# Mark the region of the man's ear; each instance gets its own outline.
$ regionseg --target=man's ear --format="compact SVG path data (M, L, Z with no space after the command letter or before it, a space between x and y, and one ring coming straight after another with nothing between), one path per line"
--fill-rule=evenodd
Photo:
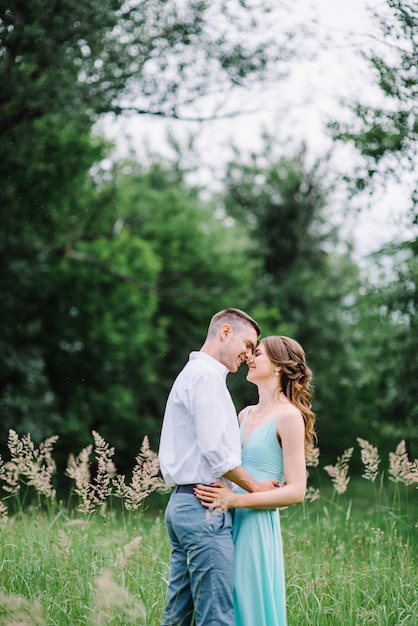
M226 339L226 338L233 333L232 329L230 325L226 323L224 323L221 328L220 333L222 340Z

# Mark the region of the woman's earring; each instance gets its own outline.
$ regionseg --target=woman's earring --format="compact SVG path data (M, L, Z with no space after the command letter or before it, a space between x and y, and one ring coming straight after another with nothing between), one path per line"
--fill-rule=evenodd
M277 371L275 371L275 376L278 377L279 376L279 372Z

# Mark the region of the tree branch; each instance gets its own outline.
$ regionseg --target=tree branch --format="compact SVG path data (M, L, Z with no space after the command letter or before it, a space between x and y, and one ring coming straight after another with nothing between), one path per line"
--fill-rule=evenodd
M142 289L150 291L157 291L156 285L151 285L139 280L132 276L123 273L116 270L103 261L91 255L69 248L64 251L64 256L79 261L84 262L99 268L106 273L124 282L130 283Z
M112 107L111 112L117 115L125 113L134 113L140 115L147 115L155 117L159 117L169 119L175 119L180 121L197 122L203 122L233 118L234 118L244 114L249 114L257 112L258 109L245 110L245 112L238 110L226 113L195 117L191 116L184 116L180 115L174 110L170 112L165 112L161 110L157 111L153 111L139 108L140 107L128 106L126 107Z
M106 263L95 257L82 252L79 252L71 249L67 249L64 254L67 257L78 261L87 263L99 268L106 273L123 282L129 283L141 289L167 295L185 297L185 293L186 292L170 288L160 288L156 285L152 285L144 282L134 277L118 271L113 268ZM210 289L204 289L205 295L209 294L213 296L218 296L224 293L222 287ZM198 295L198 291L194 290L190 297L194 298ZM231 292L234 297L236 295ZM239 296L242 294L235 294Z

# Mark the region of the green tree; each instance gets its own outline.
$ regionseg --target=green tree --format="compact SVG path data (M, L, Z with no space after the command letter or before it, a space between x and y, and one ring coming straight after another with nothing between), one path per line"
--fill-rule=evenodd
M217 112L228 91L281 76L297 49L297 38L287 31L278 37L267 36L263 25L276 3L210 2L191 0L91 0L81 3L65 0L57 4L41 0L0 1L0 205L3 209L0 230L0 279L2 286L0 346L3 357L0 373L1 438L4 443L10 425L40 438L54 432L66 436L65 446L84 444L93 426L105 436L114 425L119 438L129 443L134 420L155 418L162 401L152 385L159 385L159 358L176 352L174 340L187 338L182 314L190 325L207 316L210 298L228 299L219 284L225 279L225 288L236 284L236 270L226 271L221 264L228 231L214 222L192 245L193 233L201 230L200 204L189 204L190 228L181 215L182 198L179 192L159 191L150 184L148 214L137 227L126 218L121 189L117 185L105 184L99 165L108 152L104 142L91 134L92 126L102 114L132 111L139 114L200 117L192 106L206 95L207 117ZM157 226L148 223L158 212L153 202L167 202L162 214L167 230L160 246ZM190 293L197 285L204 294L199 310ZM139 355L147 355L147 366L138 382ZM194 273L186 269L193 254L200 262L192 264ZM166 320L175 311L176 328ZM174 243L181 232L181 247ZM175 368L171 359L166 372ZM165 251L172 267L164 262ZM160 302L160 291L168 295Z
M347 172L347 179L354 193L368 191L371 201L375 201L375 192L382 194L390 180L398 182L400 190L410 192L409 241L395 243L376 254L376 264L372 269L374 274L379 266L385 268L385 276L376 284L374 280L359 303L362 313L360 325L364 330L364 368L368 370L363 380L364 406L362 411L363 419L370 419L375 431L383 438L386 450L393 444L393 438L405 438L416 452L416 373L417 333L416 319L417 303L417 251L418 200L417 159L418 133L418 81L416 69L418 62L418 9L416 3L409 0L387 0L374 15L380 31L379 41L375 38L370 52L363 54L370 66L381 101L379 106L367 104L366 99L350 104L354 117L348 124L335 122L329 126L335 138L354 146L362 158L358 167L353 174Z
M266 149L259 154L253 154L247 162L239 158L229 165L226 182L225 211L239 221L246 224L250 231L252 245L248 255L256 259L257 267L256 279L251 291L250 309L262 325L263 334L282 334L292 336L303 345L315 377L315 409L318 414L318 429L322 452L327 456L350 445L359 432L360 425L353 404L353 390L359 382L354 360L355 345L349 331L352 314L352 308L360 283L358 269L337 237L336 229L327 218L327 188L319 162L309 166L304 147L292 157L276 157L271 141L267 140ZM248 393L243 386L241 393Z
M218 310L231 306L245 307L249 298L249 286L253 281L253 264L247 260L246 254L249 244L247 233L241 226L230 224L225 218L215 217L213 205L202 202L199 188L192 186L185 181L185 174L178 163L169 164L158 159L148 171L135 163L125 164L118 165L115 180L117 191L116 201L123 209L123 219L130 229L149 244L155 257L159 259L160 269L155 287L157 300L150 330L151 335L155 329L164 336L164 348L162 357L155 363L153 370L153 386L142 390L137 412L149 415L149 433L155 436L159 431L166 399L173 380L186 361L191 350L199 349L204 341L210 317Z
M55 112L66 116L94 118L97 114L129 110L156 115L173 116L191 115L190 105L199 98L210 95L216 108L229 90L279 78L287 72L289 60L301 54L299 50L302 40L307 51L307 29L299 25L270 34L266 27L280 13L281 23L286 24L286 4L266 1L254 4L240 0L130 0L87 0L82 4L67 0L54 5L46 0L35 0L31 2L2 0L0 7L1 110L0 127L2 131Z
M418 80L416 72L418 61L418 9L416 3L410 0L387 0L373 16L380 36L372 39L370 51L361 53L368 64L374 81L374 86L381 98L379 106L369 104L364 96L360 101L345 103L354 115L349 123L334 122L330 124L330 129L335 139L352 144L363 158L353 175L347 172L347 177L355 193L367 189L371 194L378 189L386 186L388 180L394 180L408 186L411 190L411 225L417 225L418 221L417 205L418 199L418 187L416 178L418 129Z
M417 431L418 420L416 382L418 373L416 357L418 346L416 287L418 275L416 242L395 247L377 255L374 273L380 266L380 274L367 286L364 282L364 290L358 300L358 322L353 331L362 339L358 343L358 355L362 370L361 387L358 403L358 412L361 420L369 425L371 439L377 442L386 456L402 439L407 442L410 457L414 459L418 452Z
M79 235L90 216L82 214L81 220L73 201L74 191L100 154L87 145L92 125L102 113L119 113L126 108L142 113L175 117L187 112L191 103L217 89L222 96L233 87L245 87L253 81L262 81L282 74L282 69L295 52L297 43L290 33L283 34L281 43L265 36L261 40L257 35L271 6L266 2L252 8L224 2L137 0L127 3L116 0L89 0L81 5L68 0L56 6L45 0L2 2L0 6L0 180L0 201L7 222L3 224L0 253L5 257L13 250L31 249L33 236L49 245L57 233L61 235L67 231ZM250 26L254 31L254 38L247 37Z
M123 448L129 438L137 404L138 355L148 352L150 368L143 373L143 385L149 385L153 362L161 355L158 335L150 336L149 329L156 304L156 295L153 288L157 279L160 265L148 243L125 228L119 232L113 228L116 218L110 205L104 220L103 210L93 240L82 236L76 241L66 241L64 254L61 246L39 246L26 258L9 258L2 271L3 295L1 343L3 358L0 376L2 393L0 402L2 442L6 442L8 429L13 428L21 432L30 432L37 440L54 433L60 435L59 449L76 450L88 443L93 427L104 436L113 433L113 442ZM138 284L148 288L139 289Z
M251 278L251 266L245 263L246 236L242 230L214 217L213 208L200 201L198 190L186 184L179 164L155 163L146 170L134 162L123 162L100 183L100 171L96 172L96 198L88 196L97 208L94 221L90 211L85 232L56 247L41 248L31 271L20 260L14 275L9 274L10 308L1 312L9 324L24 286L24 297L32 296L30 307L19 312L19 322L10 325L14 337L2 336L6 357L1 374L2 435L5 442L8 428L14 427L42 438L53 433L60 433L63 456L87 444L92 428L116 445L118 463L124 467L137 451L131 442L149 434L153 445L157 443L165 401L173 379L191 351L203 343L209 318L217 309L244 301Z

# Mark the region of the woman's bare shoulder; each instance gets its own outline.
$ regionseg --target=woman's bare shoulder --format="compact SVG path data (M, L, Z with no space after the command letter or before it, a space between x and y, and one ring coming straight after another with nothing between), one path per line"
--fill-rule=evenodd
M303 421L303 417L301 411L297 407L290 403L285 403L278 412L277 419L278 424L282 423L283 424L294 422Z

